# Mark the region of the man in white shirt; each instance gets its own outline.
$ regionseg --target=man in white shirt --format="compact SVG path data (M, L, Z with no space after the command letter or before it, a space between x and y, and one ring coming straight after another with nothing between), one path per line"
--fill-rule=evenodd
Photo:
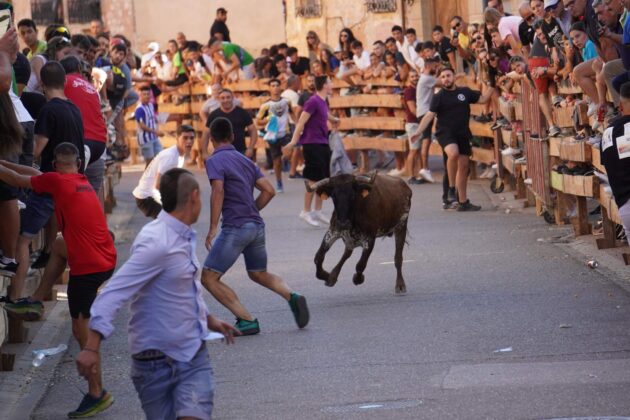
M401 26L396 25L392 27L391 32L392 37L395 39L398 50L403 56L405 60L409 65L413 66L413 62L411 59L409 51L409 44L404 34Z
M361 42L357 40L352 42L351 47L353 54L353 60L360 71L364 71L366 69L370 67L370 56L368 52L364 50Z
M176 145L163 150L156 155L145 170L137 186L132 193L136 200L137 205L144 215L155 219L162 209L161 198L159 191L160 180L161 176L169 170L175 168L183 168L186 157L189 156L195 141L195 132L193 127L189 125L181 125L177 132L178 136Z

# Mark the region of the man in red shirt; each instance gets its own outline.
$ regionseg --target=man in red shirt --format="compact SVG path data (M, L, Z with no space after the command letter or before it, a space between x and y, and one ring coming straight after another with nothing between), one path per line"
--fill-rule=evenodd
M42 173L34 168L0 161L0 180L16 187L29 188L40 194L47 193L53 197L58 225L66 245L68 265L70 272L67 294L72 323L73 334L82 349L85 345L87 337L91 306L96 296L98 288L112 276L116 263L116 250L97 197L85 175L79 173L79 168L82 164L77 147L73 144L65 142L58 145L53 151L55 172ZM113 403L113 397L102 388L100 368L88 379L89 388L77 410L68 414L72 418L95 414L106 409ZM40 306L41 313L42 304L31 300L29 307ZM10 303L6 305L7 310L11 310Z
M101 110L99 93L90 82L84 79L81 73L81 64L78 58L74 56L69 56L59 61L66 73L66 81L64 91L65 96L80 110L84 129L84 145L90 149L90 156L85 169L85 174L98 196L102 186L105 168L105 162L101 158L106 149L107 133L105 122Z

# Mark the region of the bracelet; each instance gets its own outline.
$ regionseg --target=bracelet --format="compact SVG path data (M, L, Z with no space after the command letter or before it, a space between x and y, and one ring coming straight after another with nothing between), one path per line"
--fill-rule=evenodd
M98 354L100 353L98 352L100 351L89 348L86 347L81 350L92 352Z

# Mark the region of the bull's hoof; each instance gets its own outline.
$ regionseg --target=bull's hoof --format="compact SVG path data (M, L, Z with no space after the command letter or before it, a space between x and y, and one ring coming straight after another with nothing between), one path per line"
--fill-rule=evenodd
M317 271L316 274L316 278L324 281L328 281L330 275L327 271L323 271L323 270L321 271Z
M395 290L395 294L400 296L406 294L406 288L405 284L400 284L402 285L396 285Z
M335 285L337 281L335 280L326 280L325 284L327 287L331 287L335 286Z
M359 285L363 283L365 279L364 275L361 273L355 273L353 277L353 282L355 285Z

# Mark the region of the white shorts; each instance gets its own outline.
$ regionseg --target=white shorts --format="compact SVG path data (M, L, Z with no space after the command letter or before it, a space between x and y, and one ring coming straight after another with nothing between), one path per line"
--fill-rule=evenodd
M410 139L411 139L412 135L417 131L419 124L417 123L408 123L408 121L405 125L405 129L409 145L410 150L419 150L422 142L421 139L417 139L419 140L414 143L412 143Z

